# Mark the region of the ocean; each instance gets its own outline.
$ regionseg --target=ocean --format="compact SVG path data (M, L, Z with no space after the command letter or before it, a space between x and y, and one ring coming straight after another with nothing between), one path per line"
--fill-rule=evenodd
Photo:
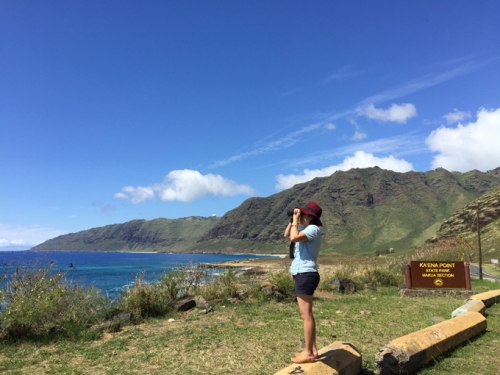
M0 272L13 273L16 267L25 266L36 264L50 266L56 272L62 270L68 280L86 286L93 286L100 290L111 298L115 298L124 288L133 284L137 275L142 272L146 281L151 282L158 280L163 273L177 266L181 266L223 262L235 260L264 257L270 257L265 255L233 254L194 254L172 253L140 253L118 252L43 252L21 251L0 251L0 265L4 267Z

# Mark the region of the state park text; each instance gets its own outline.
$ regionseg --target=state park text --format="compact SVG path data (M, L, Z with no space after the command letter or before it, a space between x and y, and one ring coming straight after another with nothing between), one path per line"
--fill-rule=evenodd
M466 281L466 268L464 262L438 261L412 261L408 271L409 271L411 280L410 284L412 288L467 288Z
M422 274L422 277L455 277L455 273L452 273L455 267L455 263L428 263L422 262L418 265L420 269L425 269Z

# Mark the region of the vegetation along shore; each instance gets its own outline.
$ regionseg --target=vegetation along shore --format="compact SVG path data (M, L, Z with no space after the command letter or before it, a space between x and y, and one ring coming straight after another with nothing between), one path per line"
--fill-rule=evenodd
M293 352L302 346L302 334L293 294L293 282L287 270L289 258L261 258L230 263L226 271L210 283L203 283L204 267L177 269L163 276L159 282L146 285L139 274L134 287L114 301L107 301L92 292L66 283L56 275L49 275L42 270L19 270L18 276L10 275L2 290L3 307L1 313L0 373L9 374L164 374L166 370L171 374L272 374L287 365ZM452 311L464 303L463 299L437 297L401 298L397 289L404 279L402 265L413 259L458 259L474 248L470 242L452 239L443 244L429 244L405 255L381 257L369 256L350 256L332 253L323 254L320 259L322 283L315 297L319 348L335 341L349 341L359 349L363 357L363 374L375 374L374 356L378 349L394 338L430 326L435 319L448 319ZM440 358L419 372L425 374L470 373L495 374L500 368L500 361L496 355L500 340L500 307L494 306L488 309L488 330L478 338ZM207 305L175 312L175 303L188 295L202 296ZM498 288L498 282L473 280L472 286L475 293ZM352 280L356 289L340 292L335 288L334 278Z

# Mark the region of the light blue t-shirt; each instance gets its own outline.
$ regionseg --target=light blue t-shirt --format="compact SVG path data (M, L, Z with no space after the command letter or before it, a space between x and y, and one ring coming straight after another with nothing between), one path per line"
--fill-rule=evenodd
M290 271L293 276L299 273L312 272L318 272L317 265L317 260L321 243L321 231L319 227L315 225L308 225L308 226L299 230L299 232L303 232L307 237L309 241L301 242L296 242L295 247L294 258L291 264Z

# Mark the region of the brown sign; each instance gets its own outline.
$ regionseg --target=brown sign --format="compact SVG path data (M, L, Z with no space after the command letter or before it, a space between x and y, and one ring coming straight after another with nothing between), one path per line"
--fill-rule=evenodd
M413 288L466 288L465 267L463 262L430 261L411 261L411 284Z

